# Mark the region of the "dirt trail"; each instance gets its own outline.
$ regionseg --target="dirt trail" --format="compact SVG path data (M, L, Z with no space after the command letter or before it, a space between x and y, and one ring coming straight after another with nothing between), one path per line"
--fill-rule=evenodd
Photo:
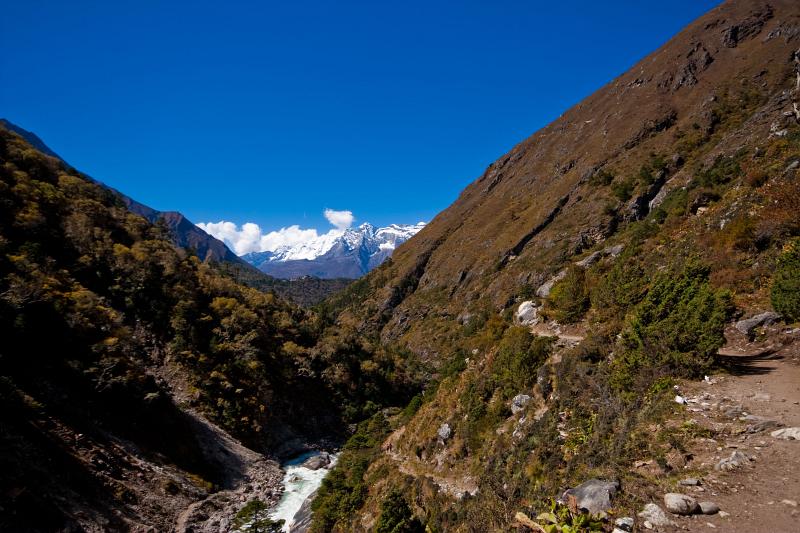
M700 501L715 501L724 512L717 515L675 519L681 527L693 532L718 530L733 533L752 533L757 532L792 533L800 530L800 440L779 440L771 435L773 421L783 427L800 427L800 337L797 331L787 332L774 331L768 342L756 344L741 339L720 351L727 372L713 377L707 382L688 384L683 392L689 400L686 414L700 425L713 431L716 439L698 439L690 451L689 473L702 479L700 487L676 487L675 491L690 494ZM715 465L736 451L742 452L752 459L730 471L715 470Z

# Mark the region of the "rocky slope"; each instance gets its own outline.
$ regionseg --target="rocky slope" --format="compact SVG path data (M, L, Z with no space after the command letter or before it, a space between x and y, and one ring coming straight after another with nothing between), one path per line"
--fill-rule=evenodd
M294 279L305 276L311 276L324 279L346 278L353 279L360 277L378 266L388 259L396 248L421 230L426 225L421 222L415 225L394 225L378 228L366 222L355 229L349 228L336 238L326 234L313 241L296 246L286 246L273 251L248 253L241 258L263 272L281 279Z

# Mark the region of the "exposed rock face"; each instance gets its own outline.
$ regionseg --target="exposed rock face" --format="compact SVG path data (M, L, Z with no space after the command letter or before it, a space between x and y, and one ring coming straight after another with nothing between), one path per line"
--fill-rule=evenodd
M778 313L772 312L764 312L747 319L736 322L735 327L738 331L744 335L751 336L756 328L766 326L778 321L781 317Z
M528 326L537 324L539 320L538 314L539 308L533 301L524 301L519 306L516 314L516 318L520 325Z
M598 479L591 479L574 488L566 490L561 498L573 507L584 510L592 514L597 514L601 512L606 512L612 508L612 498L619 488L619 483L600 480Z
M664 503L667 510L668 511L674 514L683 515L690 515L699 512L700 508L696 500L689 496L677 493L667 493L664 497Z

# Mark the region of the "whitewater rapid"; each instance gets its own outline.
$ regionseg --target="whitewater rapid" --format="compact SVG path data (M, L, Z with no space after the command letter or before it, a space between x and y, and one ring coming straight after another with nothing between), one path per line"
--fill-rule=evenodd
M337 460L338 454L330 454L331 463L327 466L314 470L307 468L301 465L310 458L321 454L315 451L305 453L290 460L282 465L285 471L283 482L284 491L280 500L270 514L270 518L274 520L285 520L282 530L288 533L293 524L295 516L305 501L316 492L323 480Z

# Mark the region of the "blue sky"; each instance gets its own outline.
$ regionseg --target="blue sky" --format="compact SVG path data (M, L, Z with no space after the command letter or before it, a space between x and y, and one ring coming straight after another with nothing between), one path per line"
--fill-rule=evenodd
M353 211L356 221L411 223L433 218L497 157L626 69L718 2L701 0L595 2L591 1L382 2L310 1L276 2L149 2L23 1L0 0L0 115L35 133L74 166L157 209L181 211L194 221L256 222L266 231L293 224L327 231L323 208Z

